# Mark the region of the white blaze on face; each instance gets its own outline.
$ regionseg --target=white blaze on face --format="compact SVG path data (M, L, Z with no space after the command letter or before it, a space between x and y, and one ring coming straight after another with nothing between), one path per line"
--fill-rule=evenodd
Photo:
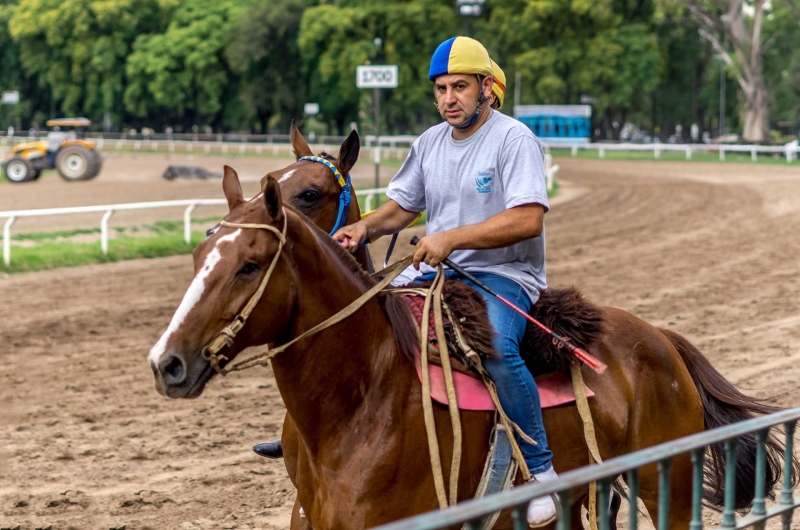
M278 182L280 183L286 181L291 178L296 171L296 169L287 172L280 178Z
M224 242L233 242L241 232L241 228L236 231L219 239L214 248L206 257L204 264L191 283L181 303L173 317L167 329L149 353L148 358L151 364L157 366L162 356L165 352L168 341L172 334L179 329L185 319L192 309L200 300L205 290L205 281L223 257L218 247Z

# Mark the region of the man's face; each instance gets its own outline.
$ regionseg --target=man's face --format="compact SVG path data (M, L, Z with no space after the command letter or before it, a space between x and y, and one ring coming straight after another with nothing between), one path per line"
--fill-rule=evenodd
M474 113L478 107L479 95L482 90L487 99L491 94L492 77L484 77L482 87L478 83L477 75L454 75L443 75L436 78L434 82L434 92L440 116L452 126L460 125Z

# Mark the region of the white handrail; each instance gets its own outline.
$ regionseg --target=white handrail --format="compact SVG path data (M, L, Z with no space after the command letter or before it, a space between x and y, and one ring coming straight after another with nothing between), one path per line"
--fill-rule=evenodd
M226 199L187 199L183 200L161 201L91 206L20 210L12 211L0 211L0 218L7 218L3 228L3 259L6 267L10 267L11 249L10 228L19 217L38 217L95 213L104 212L100 223L101 233L101 249L104 254L108 254L108 242L109 236L108 221L115 212L123 211L179 207L186 207L183 213L184 231L184 241L188 244L191 240L191 219L193 211L199 206L222 206L227 205ZM366 197L365 204L369 210L374 199L379 194L385 193L386 188L356 190L356 196Z

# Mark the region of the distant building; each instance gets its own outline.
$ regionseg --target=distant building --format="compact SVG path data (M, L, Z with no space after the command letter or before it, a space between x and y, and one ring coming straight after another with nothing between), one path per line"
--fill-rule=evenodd
M514 117L529 127L538 138L547 143L562 143L566 144L587 143L591 140L591 106L587 105L520 105L515 107Z

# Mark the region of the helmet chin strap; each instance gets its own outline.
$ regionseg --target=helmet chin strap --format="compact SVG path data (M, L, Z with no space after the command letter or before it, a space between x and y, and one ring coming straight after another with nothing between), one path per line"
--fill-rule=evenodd
M487 99L483 92L482 87L482 83L481 76L477 76L479 85L479 87L481 90L478 102L479 103L474 113L462 123L454 127L455 129L462 130L467 130L471 128L478 120L482 110L483 104Z

